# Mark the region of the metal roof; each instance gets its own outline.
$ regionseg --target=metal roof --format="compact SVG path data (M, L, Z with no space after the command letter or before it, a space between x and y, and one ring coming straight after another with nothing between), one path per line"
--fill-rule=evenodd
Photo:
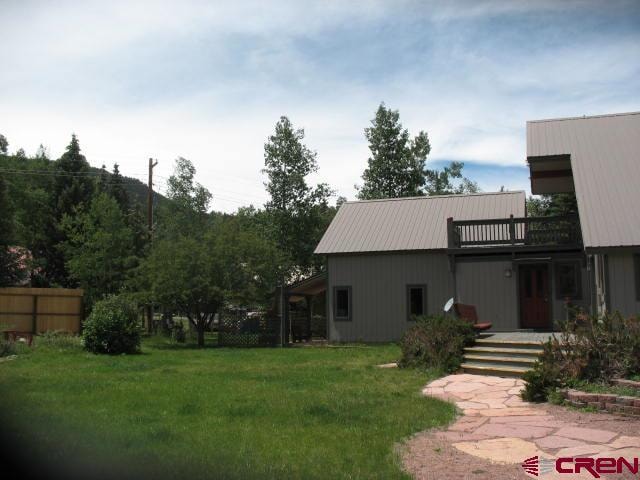
M585 248L640 246L640 112L536 121L527 122L527 157L569 154L580 217Z
M507 192L435 196L346 202L342 205L316 248L315 253L321 254L417 250L434 250L447 248L447 218L452 217L456 220L464 220L504 218L512 214L521 217L525 215L525 193L521 191Z

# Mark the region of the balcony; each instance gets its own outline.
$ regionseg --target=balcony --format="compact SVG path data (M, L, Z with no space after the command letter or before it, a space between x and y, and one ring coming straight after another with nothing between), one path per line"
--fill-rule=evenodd
M449 218L447 222L448 242L448 249L461 252L472 250L489 250L494 251L498 249L508 251L577 250L582 248L582 240L579 220L577 216L531 217L516 218L512 216L502 219L468 220L456 220Z

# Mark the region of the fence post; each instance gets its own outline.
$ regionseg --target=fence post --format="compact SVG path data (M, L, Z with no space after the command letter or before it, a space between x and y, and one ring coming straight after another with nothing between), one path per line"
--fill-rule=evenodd
M516 242L515 229L514 215L512 214L510 215L509 224L509 230L510 240L512 245L515 245Z
M454 236L454 232L453 217L448 217L447 220L447 230L448 248L450 248L451 249L455 247Z
M32 310L33 308L32 315L32 334L37 334L37 317L38 311L37 313L38 305L38 295L34 293L33 297Z

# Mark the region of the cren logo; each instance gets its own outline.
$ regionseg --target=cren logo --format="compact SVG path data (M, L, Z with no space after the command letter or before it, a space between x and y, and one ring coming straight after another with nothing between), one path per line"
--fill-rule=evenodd
M626 471L636 475L640 469L639 458L627 459L623 457L614 458L610 457L563 457L553 460L542 458L538 456L534 456L525 460L522 464L523 470L528 474L536 477L554 471L561 474L579 474L583 472L587 472L594 478L601 478L601 474L620 474Z
M527 459L522 463L522 467L526 473L537 477L541 474L545 474L551 472L555 465L555 461L543 458L536 456Z

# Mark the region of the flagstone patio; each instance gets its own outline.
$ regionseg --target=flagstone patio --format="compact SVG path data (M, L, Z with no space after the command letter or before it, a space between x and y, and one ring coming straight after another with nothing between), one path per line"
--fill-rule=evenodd
M600 428L597 422L585 423L572 420L574 413L564 408L526 402L521 399L520 392L524 385L524 380L507 378L466 374L448 375L432 382L424 388L423 394L455 403L464 414L445 430L432 433L433 438L446 443L458 451L485 461L489 465L519 465L526 459L537 455L542 458L553 459L562 456L611 456L640 457L640 420L620 418L625 428ZM560 475L561 478L593 478L589 475ZM554 472L541 476L545 479L555 478ZM610 415L588 414L609 419ZM519 478L510 475L506 477L494 476L490 478Z

